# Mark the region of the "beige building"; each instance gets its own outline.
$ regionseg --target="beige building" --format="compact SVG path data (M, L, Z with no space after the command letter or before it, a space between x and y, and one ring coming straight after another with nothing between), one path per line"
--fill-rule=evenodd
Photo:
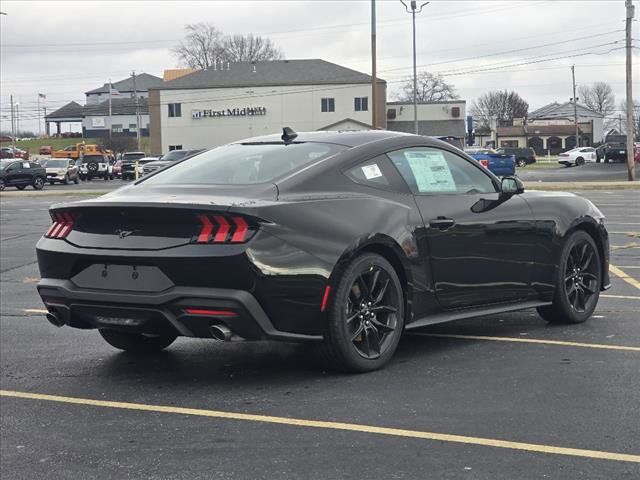
M150 118L150 141L152 153L159 154L174 149L208 148L250 137L280 132L285 125L299 131L327 129L371 129L371 76L320 59L232 63L183 75L149 90ZM385 109L386 83L379 79L377 92L379 104L378 126L386 127Z

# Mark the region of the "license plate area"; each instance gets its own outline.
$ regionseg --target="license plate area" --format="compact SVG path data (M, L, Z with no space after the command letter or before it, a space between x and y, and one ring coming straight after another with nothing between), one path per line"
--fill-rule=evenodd
M74 284L81 288L107 290L143 292L161 292L175 285L158 267L152 266L123 265L111 264L94 264L89 266L77 274L71 279Z

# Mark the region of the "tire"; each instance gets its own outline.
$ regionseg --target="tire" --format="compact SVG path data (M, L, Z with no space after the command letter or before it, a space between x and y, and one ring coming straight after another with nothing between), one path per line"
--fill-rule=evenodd
M45 179L41 177L38 176L33 179L32 185L35 190L42 190L44 187L45 183Z
M55 182L53 181L49 181L49 183L52 187L53 186Z
M522 158L520 158L516 160L516 166L521 167L526 167L527 165L527 163L526 159Z
M98 169L99 169L99 165L96 161L87 163L87 169L89 174L92 174L97 173Z
M73 183L77 185L79 182L79 178L80 177L76 176L73 181L75 182Z
M134 333L129 333L106 329L99 329L99 333L107 343L118 349L134 353L149 353L158 352L169 346L176 339L176 335L161 335L153 336Z
M579 157L577 158L576 159L576 163L575 161L576 166L583 166L585 162L584 158L583 157Z
M404 294L401 283L393 266L379 254L367 253L358 256L339 270L336 275L337 281L335 289L330 295L326 312L327 320L323 342L317 346L318 354L325 365L332 369L348 372L366 372L381 368L387 364L396 350L404 327Z
M585 322L591 315L597 306L602 279L601 260L597 247L592 237L584 231L579 230L572 233L565 242L556 274L556 287L552 305L537 308L538 312L547 322L555 324L573 324Z
M24 190L26 187L26 185L18 185L15 187L19 190Z
M69 185L70 181L69 176L67 173L64 178L62 183L65 185Z
M4 191L5 189L5 185L6 187L4 179L0 179L0 191Z
M601 163L601 160L603 159L599 158L596 158L596 163Z

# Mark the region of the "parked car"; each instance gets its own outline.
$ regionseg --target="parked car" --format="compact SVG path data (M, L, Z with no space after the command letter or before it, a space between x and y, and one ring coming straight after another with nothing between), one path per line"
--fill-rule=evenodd
M635 148L635 154L634 159L635 163L640 164L640 144L636 144L634 150Z
M597 156L596 149L592 147L580 147L558 154L558 163L568 167L573 166L580 166L585 164L585 162L597 162Z
M83 155L80 160L81 164L79 171L80 179L90 181L94 178L101 178L104 180L113 180L113 170L108 156L104 153L93 153L89 154Z
M79 168L76 164L76 161L72 159L48 159L40 164L45 167L48 181L51 185L57 182L68 184L72 181L77 184L79 183Z
M41 146L39 149L39 155L51 155L53 150L53 147L51 146Z
M506 176L515 175L515 155L500 154L491 149L476 147L470 147L463 150L469 155L494 174L498 176Z
M55 205L49 210L54 223L36 245L41 279L37 288L53 325L97 329L106 342L121 350L148 353L166 348L180 335L227 341L233 339L270 339L291 342L307 342L333 369L360 372L381 368L391 360L403 332L445 321L533 308L548 322L574 324L586 321L597 307L600 291L609 288L609 243L603 215L587 198L563 192L526 191L517 176L499 179L461 151L442 141L390 131L315 132L297 133L285 128L282 136L270 135L214 148L100 198Z
M147 157L144 152L125 152L121 158L121 176L123 180L135 179L135 165L138 161L138 175L142 174L142 164L157 160L159 157Z
M177 161L185 159L191 156L195 155L204 151L204 149L197 149L193 150L173 150L162 156L156 160L146 163L143 168L143 174L147 175L154 172L159 169L164 168L176 162Z
M515 156L516 166L520 167L524 167L528 165L536 162L536 155L534 149L529 147L525 148L507 147L501 147L496 149L496 153L502 154L511 155Z
M626 162L627 154L626 135L608 135L604 145L604 162L609 163L610 161L621 162Z
M11 158L22 159L29 160L29 152L12 146L6 146L1 148L0 149L0 158Z
M20 190L24 190L27 186L31 186L36 190L40 190L44 187L46 179L46 169L37 163L26 160L18 159L2 159L0 162L0 190L4 190L6 187L13 186Z

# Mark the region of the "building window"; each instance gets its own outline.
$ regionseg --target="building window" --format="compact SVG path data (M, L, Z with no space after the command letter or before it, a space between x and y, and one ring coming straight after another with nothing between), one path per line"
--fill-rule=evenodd
M136 132L137 130L137 126L134 122L133 124L129 124L129 131L132 132Z
M335 99L333 98L322 98L321 101L321 111L324 112L335 112Z
M368 111L368 97L355 97L354 102L354 107L355 111Z
M181 150L183 149L182 145L169 145L169 151L176 150Z
M123 131L123 125L121 124L113 124L112 127L112 132L115 133L122 133Z
M181 117L181 104L179 103L171 103L169 104L168 105L168 116L171 117Z

